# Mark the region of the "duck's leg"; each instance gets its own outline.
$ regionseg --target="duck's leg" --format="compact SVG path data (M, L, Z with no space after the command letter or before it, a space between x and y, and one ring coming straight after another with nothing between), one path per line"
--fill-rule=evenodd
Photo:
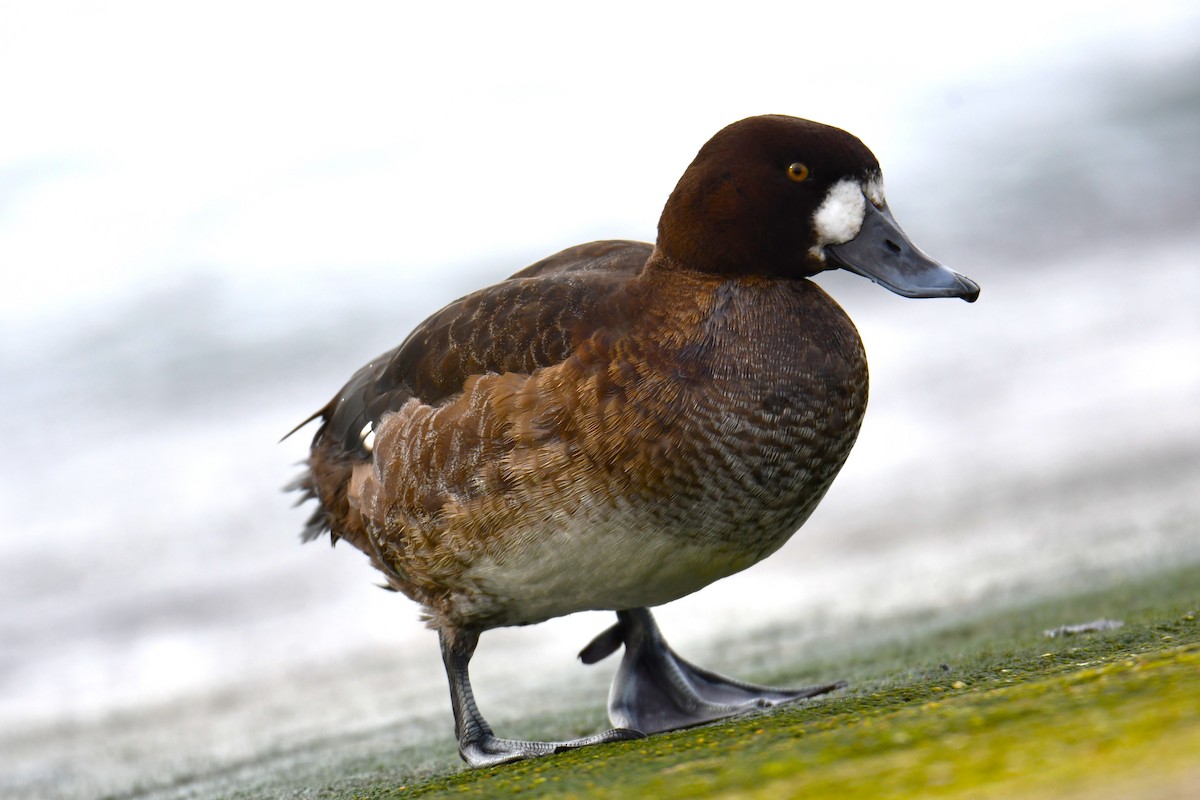
M823 694L845 686L843 682L793 689L759 686L735 680L693 665L679 656L668 646L648 608L617 611L618 623L598 636L579 654L584 663L594 663L624 645L625 651L610 692L609 715L613 724L652 733L687 727L746 712Z
M579 739L560 742L539 742L498 739L479 711L473 695L468 672L468 665L478 643L478 632L449 629L438 631L441 649L448 678L460 755L471 767L485 767L599 743L642 738L646 735L636 730L614 729Z

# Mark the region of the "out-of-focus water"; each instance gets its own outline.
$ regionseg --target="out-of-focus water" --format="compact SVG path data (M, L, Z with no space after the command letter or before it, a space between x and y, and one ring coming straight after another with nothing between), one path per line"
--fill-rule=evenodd
M373 271L312 274L282 287L256 277L182 275L98 309L5 325L0 343L0 432L6 444L0 471L0 750L6 756L0 789L42 797L112 793L323 738L392 723L412 735L448 735L450 720L436 644L406 600L375 589L364 558L348 547L297 544L303 517L280 491L305 453L309 430L278 444L281 434L327 400L358 365L399 341L422 316L473 286L498 279L544 253L516 263L470 265L453 283L423 284ZM873 379L871 410L851 461L810 524L772 560L662 610L663 627L677 644L699 648L736 626L785 624L827 631L865 619L1056 588L1100 574L1130 574L1200 557L1200 200L1200 61L1195 58L1155 70L1079 72L1031 116L1019 101L1020 87L997 85L993 110L942 130L930 167L909 162L888 173L892 206L917 243L984 286L979 303L902 300L849 275L820 279L855 319L867 344ZM527 665L542 659L548 677L568 675L601 703L608 670L574 668L570 656L609 620L589 613L530 629L489 634L475 666L479 687L498 708L534 680Z

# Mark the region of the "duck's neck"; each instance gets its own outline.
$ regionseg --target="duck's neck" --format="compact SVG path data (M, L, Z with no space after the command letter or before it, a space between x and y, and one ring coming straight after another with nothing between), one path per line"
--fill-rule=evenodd
M660 234L644 270L670 273L697 273L724 279L757 278L794 280L812 277L830 268L808 257L808 253L798 254L783 250L751 246L758 243L752 237L745 242L745 246L730 248L716 242L708 242L703 237L673 236L663 230L660 224Z

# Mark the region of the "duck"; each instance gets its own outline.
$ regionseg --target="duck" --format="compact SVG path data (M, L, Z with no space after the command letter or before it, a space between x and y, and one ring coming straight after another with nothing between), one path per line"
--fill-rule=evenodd
M290 487L317 504L301 536L345 541L364 553L392 589L418 603L428 626L437 633L448 683L459 755L472 767L489 766L605 742L629 740L822 695L845 686L842 681L797 688L759 686L712 672L683 659L669 646L650 610L754 565L779 549L809 518L845 462L858 435L868 399L868 369L863 343L850 317L812 278L836 268L855 273L905 298L978 298L979 285L924 254L901 229L886 202L879 161L857 137L836 127L782 114L737 120L703 144L665 203L654 244L616 239L573 246L449 304L418 325L399 346L367 363L308 422L319 421L304 472ZM615 611L617 621L584 648L579 658L590 665L624 648L607 702L612 729L578 739L544 742L499 738L477 707L468 668L482 633L499 627L528 625L585 610Z

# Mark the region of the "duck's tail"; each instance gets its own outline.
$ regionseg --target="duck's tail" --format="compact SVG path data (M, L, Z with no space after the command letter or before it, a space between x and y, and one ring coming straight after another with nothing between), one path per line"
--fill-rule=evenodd
M329 532L332 545L345 536L346 525L350 523L351 514L345 491L352 467L342 459L335 458L327 446L325 433L330 412L330 404L315 412L286 434L281 441L285 440L310 422L320 419L321 423L313 439L310 457L301 463L307 468L294 479L284 486L284 491L301 493L294 505L299 506L310 500L316 500L317 507L307 520L301 533L302 542L310 542Z
M340 537L332 529L329 512L321 501L316 488L310 463L306 460L303 464L310 465L307 469L283 487L284 492L301 492L300 496L296 500L293 506L299 506L310 500L317 500L317 507L307 520L301 533L301 540L306 543L321 537L324 533L329 532L332 544L336 544Z

